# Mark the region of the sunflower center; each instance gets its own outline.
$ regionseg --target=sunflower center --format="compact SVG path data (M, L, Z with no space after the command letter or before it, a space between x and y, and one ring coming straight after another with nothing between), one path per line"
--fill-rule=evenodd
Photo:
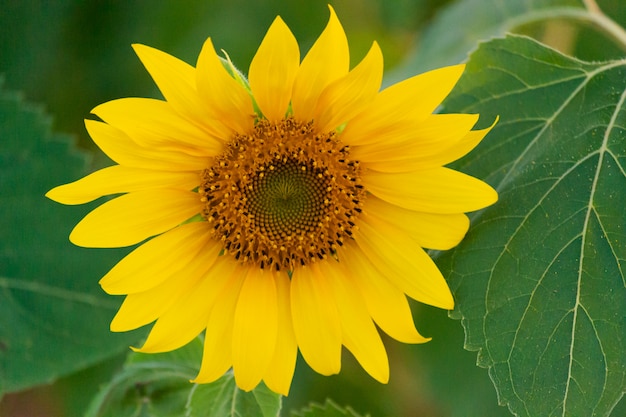
M324 212L324 205L323 200L328 184L320 170L292 159L262 167L262 171L252 179L252 188L246 192L249 215L255 219L255 224L264 234L275 239L296 235L302 231L312 231L316 229Z
M295 267L334 255L337 247L352 235L355 225L354 221L360 212L365 193L360 183L358 161L349 160L349 149L336 138L334 132L321 134L314 131L313 123L301 123L291 117L276 123L260 120L251 135L237 135L227 144L225 152L214 159L214 164L203 171L199 192L205 207L202 214L213 226L213 236L224 242L224 250L241 262L255 264L262 268L270 267L292 271Z

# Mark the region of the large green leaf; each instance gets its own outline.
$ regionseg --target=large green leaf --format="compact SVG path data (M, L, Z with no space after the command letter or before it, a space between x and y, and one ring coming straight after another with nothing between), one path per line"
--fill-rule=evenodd
M97 284L98 279L119 256L120 251L110 251L105 254L79 249L70 244L67 237L71 229L88 208L65 207L46 199L43 194L54 186L80 177L85 174L88 162L87 155L72 149L70 137L50 133L50 121L40 110L22 102L18 96L2 90L0 85L0 242L0 394L51 381L58 377L86 367L125 349L137 334L113 335L108 328L119 301L103 294Z
M470 156L456 165L459 169L489 181L499 191L500 202L476 215L470 234L457 249L439 256L437 261L450 282L458 303L455 316L464 322L467 349L479 350L478 364L488 368L501 400L518 416L607 416L626 391L626 134L626 60L591 64L568 58L527 38L513 36L482 44L470 59L467 70L445 107L448 112L480 113L485 124L500 116L499 124Z

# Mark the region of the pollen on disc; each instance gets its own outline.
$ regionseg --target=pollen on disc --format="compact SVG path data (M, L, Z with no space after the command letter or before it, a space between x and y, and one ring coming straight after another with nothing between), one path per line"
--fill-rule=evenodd
M215 158L212 165L203 171L203 181L199 191L204 204L203 217L212 224L214 237L223 242L225 251L243 263L252 263L261 268L272 268L289 271L333 254L352 234L355 219L360 212L365 193L360 183L358 161L349 159L349 149L338 140L333 132L323 133L316 132L313 123L304 123L288 118L277 123L260 120L251 135L236 135L228 144L224 153Z

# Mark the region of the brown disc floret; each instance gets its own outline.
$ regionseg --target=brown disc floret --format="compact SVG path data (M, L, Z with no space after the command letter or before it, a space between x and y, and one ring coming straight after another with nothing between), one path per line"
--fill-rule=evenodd
M225 152L214 159L214 164L203 171L199 192L205 207L202 214L212 225L214 237L223 241L225 252L232 254L239 262L256 264L261 268L273 267L277 270L291 271L298 266L334 255L337 247L343 245L345 239L350 238L355 227L355 220L360 212L365 193L360 183L358 162L349 159L349 149L338 140L334 132L320 134L315 132L313 123L301 123L290 117L277 123L259 120L250 135L237 135L227 144Z

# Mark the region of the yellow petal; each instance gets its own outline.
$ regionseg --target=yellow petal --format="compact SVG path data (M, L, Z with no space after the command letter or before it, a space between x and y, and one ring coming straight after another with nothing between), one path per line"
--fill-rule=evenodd
M206 222L192 222L175 228L148 241L135 249L114 266L99 282L105 292L112 294L126 294L139 293L151 289L173 276L177 275L182 268L194 261L204 246L209 245L214 248L213 251L219 251L220 243L210 238L209 227ZM206 247L204 252L210 253Z
M98 147L114 161L122 165L147 169L169 171L182 171L202 170L209 165L209 158L185 153L178 150L159 149L141 146L122 131L105 123L91 120L85 120L86 129Z
M348 145L357 145L376 141L376 132L384 132L385 128L404 119L426 120L450 92L464 71L464 65L456 65L435 70L418 75L391 86L382 91L363 112L353 118L342 133Z
M251 97L244 87L230 75L216 53L210 37L204 44L197 63L197 87L202 99L210 106L210 112L213 117L219 120L232 131L242 133L248 133L253 126L254 114Z
M174 111L170 104L164 101L146 98L123 98L106 102L94 108L91 112L109 124L118 128L126 133L129 137L142 146L186 153L201 156L215 156L223 150L223 141L213 136L208 132L189 122Z
M195 255L185 260L179 257L170 260L166 267L173 263L180 268L153 287L145 291L128 294L111 324L111 330L118 332L132 330L152 322L162 316L176 302L185 305L191 293L198 289L198 282L204 277L217 259L221 246L218 242L212 239L208 239L199 251L191 251ZM144 276L140 274L147 281L155 279L153 275ZM209 305L213 304L213 299L205 299L205 303ZM128 278L139 280L133 276ZM213 285L219 287L219 282ZM219 269L213 268L219 273Z
M196 73L195 68L179 59L159 50L140 44L132 44L133 48L143 64L157 85L167 102L180 113L186 115L191 119L198 121L203 120L206 116L207 110L204 104L199 98L196 87Z
M154 188L173 188L185 190L191 190L199 185L200 179L197 172L171 172L155 171L117 165L102 169L74 182L53 188L45 196L62 204L83 204L94 200L102 196L123 193L138 191Z
M324 89L333 82L348 73L349 67L349 50L346 35L332 7L329 4L330 16L327 26L304 58L296 77L294 85L292 101L293 114L299 121L311 121L314 117L318 98Z
M278 329L276 346L272 360L263 379L266 385L273 391L285 396L289 395L289 392L296 364L297 352L297 345L293 328L290 301L290 287L291 283L286 273L274 273L274 279L276 283L278 314Z
M182 306L186 308L194 301L190 299L197 290L197 285L206 269L202 264L194 263L185 265L178 273L152 289L139 293L128 295L111 323L111 331L119 332L132 330L152 322L158 319L162 323L158 326L154 326L149 338L141 351L150 352L168 351L184 345L187 341L171 344L190 328L194 327L195 323L189 324L183 332L176 332L176 336L168 336L165 323L172 320L173 312ZM195 337L203 328L204 324L191 337ZM165 338L165 342L157 340Z
M355 235L355 239L360 248L380 272L406 294L416 300L440 308L450 309L454 308L454 302L446 281L432 260L417 243L400 230L387 223L363 212L359 219L359 229Z
M277 17L269 29L250 65L249 76L250 87L257 104L266 119L275 122L284 118L290 102L293 85L300 61L300 54L298 44L294 36L281 18Z
M410 307L404 293L380 273L356 245L348 245L339 254L340 261L345 269L345 275L352 283L353 287L359 290L365 301L369 313L379 327L390 336L399 341L406 343L424 343L430 340L419 334L415 328Z
M278 316L276 284L271 273L258 269L250 269L241 290L235 311L232 346L232 351L234 376L238 386L245 391L250 391L258 385L266 371L273 357L275 351L278 325Z
M365 106L371 102L378 92L382 81L383 69L383 56L378 45L375 41L370 50L364 59L351 71L345 76L330 84L321 94L318 101L314 116L317 128L321 131L332 131L349 120L361 111Z
M199 383L209 383L219 379L232 365L232 345L234 318L236 306L238 300L241 287L246 276L246 269L237 264L231 259L223 260L233 266L232 271L226 274L228 279L226 285L218 297L210 314L205 334L203 357L199 373L192 382Z
M152 353L170 351L185 345L195 338L207 325L212 310L218 298L226 287L228 278L234 269L232 260L221 257L207 272L208 266L196 261L193 268L187 272L191 275L183 279L193 280L196 284L190 287L158 318L142 348L137 351Z
M146 291L127 295L125 299L112 321L110 327L112 332L122 332L136 329L154 321L165 312L180 295L187 291L189 287L196 283L194 279L187 279L187 274L180 274L184 279L180 280L175 277L168 279L156 286Z
M196 69L190 65L166 53L144 45L134 44L133 48L159 88L164 97L174 110L191 123L201 127L215 137L225 141L230 139L230 133L220 120L216 119L210 115L208 103L202 101L198 93L196 83Z
M133 245L153 236L166 232L201 212L202 206L197 193L172 189L156 189L139 191L123 195L105 203L93 210L78 223L70 234L70 241L78 246L89 247L121 247Z
M478 115L455 114L453 115L433 115L422 121L412 119L399 122L375 134L376 142L351 147L351 157L361 162L368 168L384 172L403 172L432 167L442 166L442 154L449 153L456 154L455 145L459 144L472 128L478 119Z
M449 149L446 150L431 159L433 162L437 162L441 165L446 165L461 158L474 149L491 130L495 126L498 121L498 117L497 116L493 123L490 127L484 129L471 131L466 134L464 138Z
M374 196L369 196L365 204L365 209L369 215L386 221L397 228L402 230L415 240L421 247L439 250L447 250L457 245L464 237L469 227L469 219L465 214L461 213L444 214L419 212L405 209L393 204L388 203Z
M327 262L320 262L320 272L329 277L329 281L341 322L343 344L350 350L361 365L372 377L382 383L387 383L389 379L389 364L385 348L368 312L364 302L359 293L355 291L348 279L340 268L338 263L331 260Z
M291 285L291 304L293 323L295 336L302 355L311 368L323 375L329 375L339 373L341 366L341 327L337 310L329 282L330 277L323 275L316 264L294 270Z
M443 214L469 212L481 209L497 202L497 194L494 189L482 181L457 171L442 167L411 172L399 173L385 173L373 171L365 171L362 175L363 183L367 190L378 197L392 204L411 210Z

